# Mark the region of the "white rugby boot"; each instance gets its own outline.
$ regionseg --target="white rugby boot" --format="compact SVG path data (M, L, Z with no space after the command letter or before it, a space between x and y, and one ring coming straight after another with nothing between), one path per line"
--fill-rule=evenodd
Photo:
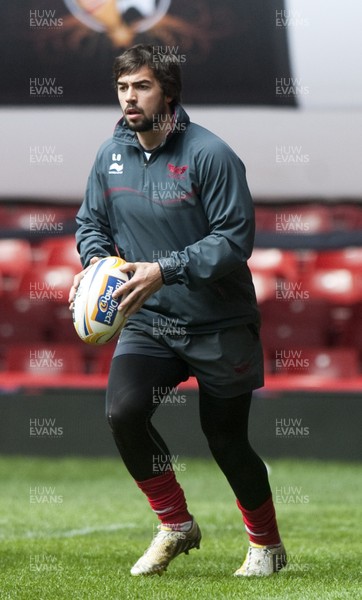
M240 568L234 573L234 576L268 576L281 570L287 563L287 555L284 547L282 543L275 546L262 546L251 542L244 562Z
M201 532L195 520L193 520L191 528L186 532L173 530L169 527L162 525L158 526L159 531L145 552L135 564L130 571L133 576L158 574L159 575L166 571L169 564L172 560L182 553L188 554L191 549L195 548L199 549L201 538Z

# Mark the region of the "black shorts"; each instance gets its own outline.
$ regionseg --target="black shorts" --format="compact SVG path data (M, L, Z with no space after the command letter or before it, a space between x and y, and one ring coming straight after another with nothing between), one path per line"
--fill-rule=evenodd
M183 360L189 367L189 374L195 376L200 386L209 394L219 397L231 398L264 386L263 354L259 334L259 328L255 324L235 326L231 328L220 329L216 332L208 333L169 335L165 334L157 335L145 325L134 322L121 331L121 333L113 356L125 354L141 354L155 357L172 358L176 356Z

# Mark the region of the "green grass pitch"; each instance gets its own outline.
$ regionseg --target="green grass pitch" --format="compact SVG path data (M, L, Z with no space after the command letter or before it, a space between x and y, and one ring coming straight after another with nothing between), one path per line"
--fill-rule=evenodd
M243 561L247 547L247 540L232 492L215 464L210 460L179 459L175 467L186 493L190 510L197 518L203 533L201 549L179 556L162 577L133 578L128 571L148 545L156 530L157 523L144 497L129 476L119 459L50 459L1 457L0 462L0 600L14 599L35 600L230 600L234 599L251 600L305 600L356 599L362 597L360 584L361 546L361 471L358 464L330 463L297 460L269 461L271 472L270 477L280 528L289 556L289 567L268 578L233 578L232 573Z

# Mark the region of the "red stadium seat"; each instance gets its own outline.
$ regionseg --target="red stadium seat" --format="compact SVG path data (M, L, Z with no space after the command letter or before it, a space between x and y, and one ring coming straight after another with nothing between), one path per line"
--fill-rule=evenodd
M275 208L273 207L255 206L255 213L256 229L258 232L261 231L275 232L276 230L275 226L276 222L275 213Z
M317 250L308 249L298 250L299 270L298 275L298 279L301 280L306 276L311 274L315 268L316 261L318 254Z
M333 207L311 204L287 204L269 207L257 205L255 211L256 219L256 228L258 232L265 231L280 234L312 234L323 233L333 231L335 226L334 219Z
M0 242L0 272L2 283L3 290L13 291L17 286L20 278L30 269L32 261L32 250L29 242L25 240L15 239L2 239Z
M309 361L308 375L315 375L327 378L349 378L359 376L359 367L358 354L356 350L352 348L340 347L342 348L331 348L309 349L305 349L305 355Z
M50 301L57 303L68 304L69 291L72 285L74 276L77 271L75 267L69 266L39 266L27 272L22 278L17 292L17 296L27 301L29 305L39 303L44 304Z
M115 348L115 343L110 343L103 346L96 347L92 347L91 353L88 351L87 353L90 360L91 367L90 368L92 373L99 374L108 374L110 369L111 362Z
M11 343L23 342L27 340L37 341L49 339L50 336L51 320L47 318L47 310L43 309L38 316L36 312L30 314L26 311L18 310L16 300L8 295L1 297L0 324L0 345L7 345ZM21 306L21 301L18 305Z
M5 354L5 362L7 370L12 372L19 371L36 376L40 375L45 376L53 375L55 376L67 373L81 374L84 370L84 363L81 351L73 345L46 344L40 343L12 345L9 346Z
M331 303L343 305L349 305L358 302L362 300L362 270L342 268L315 268L313 272L303 278L303 286L310 294L311 298L316 299L323 299Z
M72 315L67 304L61 304L57 303L53 305L51 328L50 326L51 334L51 339L55 342L62 343L78 341L85 345L78 337L73 324Z
M253 281L257 300L259 304L261 304L270 299L275 298L275 294L277 279L274 275L257 272L253 272Z
M362 206L357 204L353 205L349 205L344 202L340 203L342 204L337 205L332 208L332 212L334 225L335 230L342 231L351 231L362 230Z
M326 308L326 303L322 301L304 300L292 300L285 302L273 299L268 301L261 305L261 337L266 351L275 357L277 351L287 349L298 349L306 346L317 347L323 346L329 343L330 321L330 316Z
M0 210L1 225L8 231L11 230L25 230L29 232L29 211L30 205L24 206L15 202L9 204L2 204Z
M323 206L318 206L306 204L297 204L283 207L278 207L275 211L276 232L282 234L293 234L298 235L302 234L311 235L319 233L323 233L333 231L333 217L331 207Z
M30 335L26 332L35 329L38 333L33 339L38 339L40 334L43 340L56 340L54 333L57 324L55 313L61 306L66 309L70 329L71 321L68 305L69 290L72 284L76 269L69 267L46 267L42 266L28 271L21 280L17 290L10 296L8 302L12 305L9 314L10 322L13 328L16 339L29 339ZM23 332L23 338L21 338L21 328Z
M263 249L255 248L248 262L249 267L252 273L257 299L260 304L275 297L278 279L295 280L298 272L298 259L295 253L288 251L283 251L275 248L269 249Z
M64 236L66 237L50 238L43 241L38 248L38 254L41 261L46 265L67 266L75 267L74 268L81 272L82 268L79 255L76 248L76 244L74 236Z
M15 202L10 204L6 204L2 206L1 214L3 226L9 230L26 232L35 235L48 235L61 234L64 230L67 223L74 223L75 215L78 209L73 206L51 205L47 203L30 203L20 204Z
M287 279L293 280L297 277L298 269L298 259L296 253L289 251L283 251L275 248L265 249L255 248L248 262L249 267L252 273L267 273L279 277L283 277Z
M345 326L342 333L341 338L341 344L350 347L354 347L361 355L362 360L362 303L353 306L348 308L350 312L348 320L346 318Z
M316 268L327 269L343 269L356 270L362 272L362 247L349 247L338 250L319 252L316 257L315 266Z

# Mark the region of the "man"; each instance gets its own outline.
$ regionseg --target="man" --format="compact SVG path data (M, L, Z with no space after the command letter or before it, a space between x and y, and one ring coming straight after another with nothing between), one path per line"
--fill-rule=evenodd
M106 398L107 416L116 444L127 468L161 522L159 532L145 553L131 569L132 575L161 574L178 554L200 546L201 531L188 509L183 491L175 477L168 448L151 423L151 418L163 395L193 374L199 386L201 424L211 451L233 490L250 540L250 546L244 564L235 572L235 576L270 575L286 565L286 554L279 535L266 467L248 443L248 417L252 390L263 385L263 359L259 336L259 314L247 261L251 254L254 236L254 213L243 164L227 144L207 130L192 123L180 104L181 78L177 57L158 53L153 47L138 45L127 50L115 60L114 75L123 116L117 125L113 137L101 146L89 179L84 201L77 216L77 242L82 262L85 267L102 257L119 253L127 261L121 269L134 275L113 297L122 298L119 307L129 319L121 334L112 361ZM70 295L71 301L84 271L76 276Z

